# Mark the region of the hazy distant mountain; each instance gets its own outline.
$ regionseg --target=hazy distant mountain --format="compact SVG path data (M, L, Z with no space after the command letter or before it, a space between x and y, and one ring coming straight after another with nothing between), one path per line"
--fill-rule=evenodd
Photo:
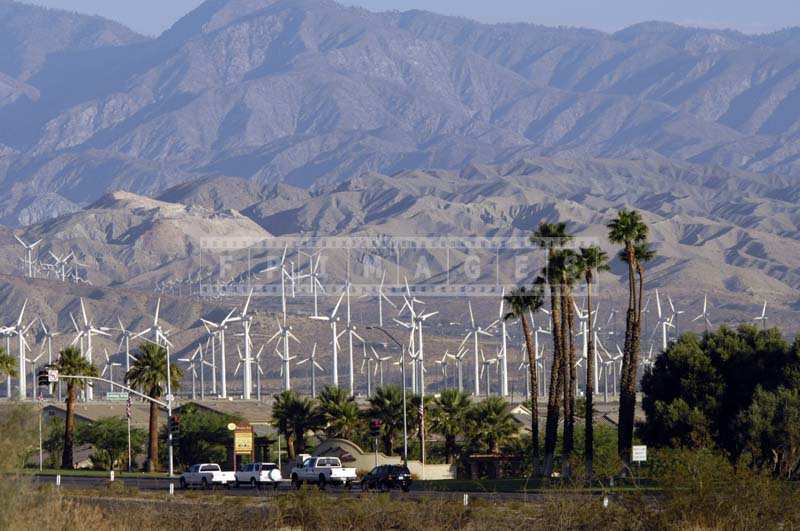
M527 157L640 159L652 156L754 171L768 181L782 175L789 189L800 176L800 38L796 29L760 36L655 23L640 24L616 33L515 24L490 25L418 11L377 14L323 0L209 0L157 39L147 40L112 22L0 1L0 39L11 39L0 57L0 173L7 194L0 204L0 222L15 225L74 210L117 188L152 195L180 183L219 174L247 178L263 185L282 181L298 187L349 180L365 172L391 173L420 167L459 170L469 164L510 164Z

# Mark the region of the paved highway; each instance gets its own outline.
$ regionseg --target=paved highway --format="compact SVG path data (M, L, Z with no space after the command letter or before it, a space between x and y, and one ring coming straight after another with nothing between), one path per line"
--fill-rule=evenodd
M258 497L262 498L283 495L293 490L290 481L284 481L277 490L271 487L260 489L255 489L247 487L235 488L217 488L209 493L233 496ZM175 492L180 492L178 479L170 480L162 478L122 478L118 477L114 480L121 483L127 487L136 488L143 491L157 491L168 492L170 483L174 484ZM61 487L67 489L97 489L107 487L109 481L107 477L61 476ZM510 500L531 501L542 498L543 494L533 493L510 493L472 492L468 494L472 499L491 500ZM394 496L410 498L432 497L443 499L463 500L464 493L456 492L426 491L412 489L408 494L398 490L390 492ZM357 485L350 490L340 487L328 487L325 492L337 496L359 496L365 494ZM38 483L56 485L56 477L49 475L36 475L35 479ZM576 496L593 496L588 493L577 493ZM317 488L309 485L303 488Z

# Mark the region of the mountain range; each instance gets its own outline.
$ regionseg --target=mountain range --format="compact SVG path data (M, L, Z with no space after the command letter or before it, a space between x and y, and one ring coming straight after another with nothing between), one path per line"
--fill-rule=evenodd
M659 258L648 267L648 282L694 311L708 292L720 319L749 320L768 297L774 322L794 323L800 285L800 67L800 28L758 36L649 22L612 34L591 30L516 24L491 25L420 11L376 13L323 0L208 0L156 39L142 36L113 21L0 0L0 225L0 270L17 276L21 271L15 234L31 241L43 238L41 253L76 254L94 285L71 289L43 279L29 284L4 276L5 320L26 296L64 326L76 293L94 300L108 316L128 297L137 301L124 318L141 320L141 291L190 278L211 278L219 274L213 261L202 262L199 251L205 238L245 238L257 243L283 236L380 235L527 236L542 221L568 221L576 234L603 238L606 224L618 208L637 207L650 224ZM267 265L265 256L234 267L223 281L235 282ZM175 323L196 324L186 312L194 303L171 302L164 314ZM616 261L607 294L617 293L622 267Z
M564 159L645 159L653 157L747 171L797 182L800 150L800 29L753 36L735 32L689 28L661 23L643 23L612 34L589 30L517 24L489 25L420 11L375 13L325 0L208 0L156 39L142 37L118 24L94 17L48 10L5 0L0 3L0 124L0 180L7 192L0 205L0 221L11 226L25 225L91 204L108 191L120 189L151 196L182 182L227 174L265 184L283 182L300 187L345 181L366 172L394 173L411 169L459 170L470 163L500 165L540 156Z

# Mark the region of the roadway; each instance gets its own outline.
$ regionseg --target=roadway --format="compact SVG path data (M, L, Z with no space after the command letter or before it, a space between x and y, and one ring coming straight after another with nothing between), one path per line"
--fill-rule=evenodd
M267 498L284 495L294 490L290 481L283 481L277 490L272 487L254 489L249 487L229 488L219 487L209 491L192 489L192 492L206 492L210 494L240 497ZM168 492L170 483L174 484L175 493L181 493L178 479L116 477L115 482L121 483L126 487L151 492ZM61 476L61 488L73 490L107 489L109 483L109 477ZM474 499L504 501L516 500L521 501L533 501L542 499L547 495L542 493L527 493L469 492L469 498ZM408 494L398 490L390 491L391 496L409 499L429 498L463 500L464 492L417 490L413 488ZM359 496L373 492L363 492L357 484L351 489L329 485L324 492L334 496ZM33 478L37 483L45 485L56 485L56 477L51 475L37 475ZM573 494L580 497L598 496L598 494L585 492ZM305 486L306 489L318 489L314 486Z

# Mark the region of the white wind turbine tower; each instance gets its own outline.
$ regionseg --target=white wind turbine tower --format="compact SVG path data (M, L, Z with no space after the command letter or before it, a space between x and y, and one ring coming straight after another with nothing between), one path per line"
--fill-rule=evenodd
M117 362L112 362L111 358L109 355L108 350L104 348L105 364L100 376L106 378L106 374L108 374L108 378L111 382L115 382L114 375L114 368L123 366ZM113 390L113 385L110 385L110 390Z
M658 320L654 332L661 328L662 336L662 351L666 352L668 345L668 328L676 328L672 323L673 316L668 319L666 317L663 313L658 289L656 289L657 314Z
M766 313L767 309L767 301L765 298L761 314L753 319L756 321L760 321L762 326L762 330L766 331L766 326L768 318Z
M705 322L706 332L708 332L711 326L711 323L709 318L708 305L708 299L707 294L705 294L703 304L703 310L701 314L696 317L693 321L694 322L698 321L702 319Z
M253 359L252 352L251 329L253 321L253 315L247 314L253 293L252 287L247 298L241 314L237 317L230 319L230 322L241 321L243 328L244 343L243 372L243 396L245 400L250 400L252 396L252 388L253 384L252 371ZM286 318L284 312L284 325Z
M473 311L471 305L471 301L468 301L468 305L470 320L470 327L459 348L459 351L471 337L473 341L474 351L474 393L476 397L480 396L480 380L482 375L480 367L481 365L480 336L492 337L492 334L482 327L476 324Z
M463 362L465 357L468 353L468 350L464 348L460 348L458 352L454 357L455 363L456 363L457 375L458 390L463 393Z
M256 393L257 401L261 403L262 393L262 388L261 377L263 376L264 372L261 366L261 358L264 349L264 345L262 345L254 359L257 371L256 374L256 384L257 388Z
M199 345L193 354L193 355L187 358L179 358L177 361L184 363L186 363L191 373L192 379L192 400L196 400L196 385L197 373L196 366L195 362L197 358L200 351ZM201 384L201 395L202 393L202 382ZM202 374L202 368L201 371Z
M363 352L362 357L362 362L360 371L363 375L366 367L367 385L367 397L372 397L372 366L373 360L372 356L367 354L366 345L365 343L362 343L362 348ZM377 364L375 368L377 373Z
M324 373L323 367L316 361L316 354L317 344L315 343L312 349L312 352L309 358L306 358L298 362L296 366L299 366L309 362L309 368L312 392L312 398L316 398L317 394L316 379L316 370L318 369Z
M503 288L500 301L499 314L497 321L494 323L499 323L501 336L501 347L498 356L500 367L501 391L501 396L506 397L509 395L508 384L508 357L507 342L508 336L506 322L504 313L505 293L505 288Z
M379 320L379 326L383 327L383 301L386 301L391 307L396 309L396 304L388 298L384 292L384 288L386 276L387 272L384 270L381 282L379 287L378 298Z
M49 330L41 318L39 319L41 331L44 338L44 342L43 349L46 348L48 356L48 364L53 364L53 349L52 342L54 338L60 335L60 332L50 332Z
M441 359L433 361L434 363L440 367L444 381L444 386L445 390L448 386L448 370L449 360L455 358L446 350L444 354Z
M284 380L284 390L287 391L291 389L291 383L290 364L297 356L290 356L290 338L299 344L300 342L292 332L292 327L277 320L279 330L268 340L268 344L276 340L276 353L282 362L282 368L281 373Z
M329 322L332 330L332 348L333 352L332 367L332 372L333 386L339 387L338 362L338 354L340 346L338 339L340 334L337 333L337 324L339 319L337 315L340 306L346 294L342 292L333 310L329 316L311 316L310 319L315 320Z
M53 264L53 268L56 274L57 279L62 282L66 282L67 278L67 266L73 255L71 252L63 256L58 256L51 251L49 251L50 256L54 259L55 263Z
M686 312L682 310L677 310L673 303L670 295L667 295L668 303L670 307L672 314L670 321L674 326L675 330L675 334L678 335L679 334L678 327L678 317Z
M24 262L27 267L27 278L34 278L34 267L35 261L33 257L33 251L42 241L41 239L29 245L16 235L14 236L18 243L22 245L26 252L26 258Z
M130 369L130 360L135 359L130 352L130 345L131 341L134 341L145 334L149 332L149 329L143 332L135 333L125 328L120 318L118 316L118 328L111 329L121 333L121 338L117 348L117 352L121 352L124 345L125 361L125 365L124 363L126 374Z
M424 303L412 296L412 295L406 279L406 287L407 293L404 297L404 304L399 313L401 316L407 308L410 315L410 323L405 323L396 319L394 321L410 331L411 337L409 344L409 355L414 363L412 366L412 379L418 375L418 387L415 379L414 392L418 389L420 394L424 396L426 391L425 380L424 376L426 371L424 363L424 342L423 327L426 320L440 313L437 311L427 313L419 312L415 309L415 304L425 305Z
M206 331L206 350L211 350L211 361L209 362L204 360L204 364L211 368L212 384L212 393L215 397L217 394L217 379L216 356L216 343L219 331L213 330L207 321L201 321Z
M363 343L364 341L362 337L357 333L357 329L352 320L350 300L350 291L351 285L348 279L346 286L346 321L345 328L341 333L341 335L347 334L349 357L349 390L351 396L355 396L354 360L353 345L353 340L357 339Z
M216 323L203 319L200 320L207 326L209 330L214 330L219 338L220 350L220 374L221 398L226 399L227 397L227 384L226 363L225 340L225 333L228 327L232 317L236 311L234 308L220 323Z
M374 359L377 364L377 369L379 376L379 384L382 388L384 385L384 370L383 366L384 362L390 361L392 358L391 356L387 356L383 357L379 356L374 347L370 346Z
M483 350L480 351L481 363L481 367L479 377L483 378L484 372L486 375L486 395L487 397L491 395L491 386L490 375L491 371L487 370L493 365L497 364L498 362L497 358L487 359L484 355Z
M82 321L82 329L77 323L73 315L70 315L76 334L77 333L71 344L74 345L79 343L84 358L91 364L93 364L93 351L92 340L94 336L102 336L109 337L108 329L103 327L98 328L89 320L83 299L79 298ZM93 400L93 386L90 384L86 386L86 400L89 401Z
M316 260L314 260L314 255L307 255L309 259L309 272L307 276L309 279L309 284L310 290L313 296L314 304L314 310L313 317L319 317L318 308L318 295L320 292L324 295L326 292L324 286L321 281L321 277L319 269L322 255L320 253L316 255Z

